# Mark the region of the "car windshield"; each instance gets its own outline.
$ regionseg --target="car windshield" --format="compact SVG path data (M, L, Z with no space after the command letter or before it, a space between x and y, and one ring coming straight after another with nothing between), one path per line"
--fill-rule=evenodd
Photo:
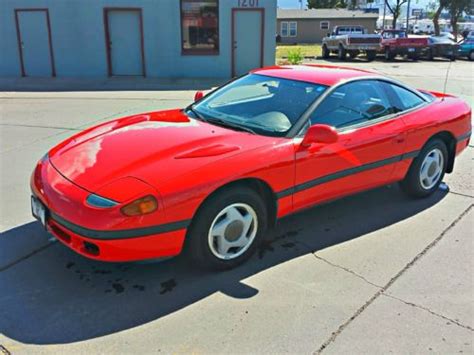
M249 74L226 85L212 93L197 103L190 106L187 113L199 119L212 123L236 129L241 129L268 136L284 136L296 122L309 106L313 102L326 90L327 86L317 84L291 80L257 74Z
M440 36L433 36L429 38L430 42L435 43L447 43L451 44L452 42L449 38Z
M385 32L384 34L384 38L406 38L406 33L403 31L394 31L392 32Z

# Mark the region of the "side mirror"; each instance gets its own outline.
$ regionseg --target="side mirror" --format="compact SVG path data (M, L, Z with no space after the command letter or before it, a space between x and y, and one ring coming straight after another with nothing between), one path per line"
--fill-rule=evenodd
M195 93L194 100L195 102L198 101L204 97L204 93L202 91L198 91Z
M333 127L328 125L320 124L315 124L317 125L310 126L306 133L304 138L301 143L301 147L308 147L315 143L325 143L327 144L336 142L339 138L337 130Z

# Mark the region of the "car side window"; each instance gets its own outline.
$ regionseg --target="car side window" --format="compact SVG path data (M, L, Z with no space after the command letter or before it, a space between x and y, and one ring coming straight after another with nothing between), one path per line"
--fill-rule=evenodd
M404 88L394 84L385 83L389 88L393 90L394 96L393 104L396 108L398 112L407 110L418 106L424 103L424 100L414 93Z
M318 124L326 124L338 128L343 128L368 122L393 113L395 112L385 91L378 80L365 80L363 81L357 81L340 86L321 102L310 117L311 125Z

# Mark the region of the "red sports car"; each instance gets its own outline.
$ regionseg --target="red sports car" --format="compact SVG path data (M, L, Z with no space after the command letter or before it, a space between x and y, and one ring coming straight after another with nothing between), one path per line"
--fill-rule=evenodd
M205 95L197 93L195 102L184 109L145 113L104 123L73 136L49 151L39 162L31 178L33 215L62 243L86 257L106 261L126 261L175 256L185 249L199 264L217 269L230 268L242 263L253 253L269 227L282 217L318 203L398 181L406 192L417 197L428 196L437 189L445 173L452 173L456 156L467 147L471 133L471 109L459 98L435 92L419 91L387 78L367 71L332 66L282 66L255 70Z

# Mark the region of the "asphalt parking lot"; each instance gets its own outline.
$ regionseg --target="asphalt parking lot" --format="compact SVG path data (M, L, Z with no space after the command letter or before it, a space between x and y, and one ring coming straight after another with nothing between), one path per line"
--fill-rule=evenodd
M113 118L145 111L182 107L192 101L194 90L143 91L0 92L0 191L1 195L0 246L0 353L261 353L473 353L474 323L474 157L472 144L456 162L454 173L445 177L445 184L430 198L415 201L403 195L396 184L323 205L285 219L269 235L257 254L246 264L229 272L211 273L192 268L181 257L157 263L108 264L91 261L75 254L50 238L30 216L29 178L36 161L52 146L79 130ZM402 62L360 61L346 63L352 66L376 70L418 88L443 91L448 68L446 91L474 103L473 63L466 61Z

